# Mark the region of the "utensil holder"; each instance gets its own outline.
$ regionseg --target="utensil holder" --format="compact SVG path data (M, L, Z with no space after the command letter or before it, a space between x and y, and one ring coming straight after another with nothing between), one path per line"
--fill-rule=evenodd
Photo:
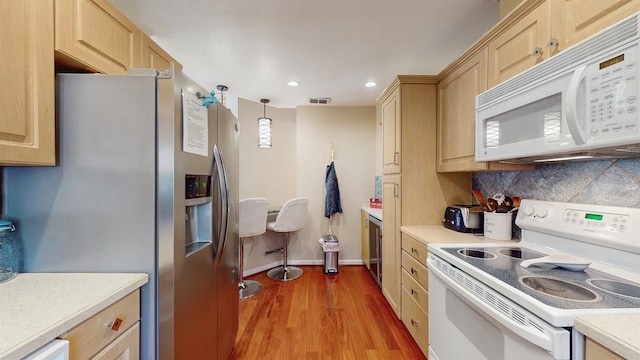
M511 213L484 212L484 237L495 240L500 240L504 241L512 239L512 218L513 214Z

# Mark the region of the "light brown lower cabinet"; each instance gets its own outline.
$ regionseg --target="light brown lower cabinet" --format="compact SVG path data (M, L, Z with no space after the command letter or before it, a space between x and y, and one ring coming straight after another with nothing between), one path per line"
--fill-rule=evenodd
M140 316L140 291L136 290L70 330L62 338L70 341L70 359L97 359L104 360L121 359L136 360L140 358L139 324Z
M603 346L597 342L589 338L586 338L585 360L623 360L624 358L616 354L607 348Z
M402 315L401 318L406 327L425 355L428 356L428 346L429 342L428 337L429 332L428 323L428 269L426 264L427 254L427 245L403 233L401 237L402 245L402 274L401 281L402 285L401 306Z
M416 342L426 357L428 353L428 317L427 312L423 310L410 294L405 287L403 287L402 300L402 320Z
M361 247L362 259L367 269L370 269L370 258L369 260L370 255L369 246L369 215L363 210L361 210Z

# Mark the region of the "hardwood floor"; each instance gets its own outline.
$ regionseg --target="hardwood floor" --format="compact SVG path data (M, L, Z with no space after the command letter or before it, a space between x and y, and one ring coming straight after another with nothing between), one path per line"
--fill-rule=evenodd
M408 331L392 310L364 266L340 266L338 275L325 275L321 266L303 266L304 273L302 277L288 282L279 282L267 278L265 271L247 278L262 282L263 290L255 296L240 301L240 325L235 347L231 359L385 359L426 359Z

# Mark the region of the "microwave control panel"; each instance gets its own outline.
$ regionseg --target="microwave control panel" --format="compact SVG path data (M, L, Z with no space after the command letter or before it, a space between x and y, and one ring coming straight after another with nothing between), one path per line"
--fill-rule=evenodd
M637 136L640 126L638 90L639 86L639 46L636 42L634 45L615 52L611 52L588 65L586 74L589 94L587 96L588 101L587 118L589 122L589 141L602 141L613 138L632 136Z

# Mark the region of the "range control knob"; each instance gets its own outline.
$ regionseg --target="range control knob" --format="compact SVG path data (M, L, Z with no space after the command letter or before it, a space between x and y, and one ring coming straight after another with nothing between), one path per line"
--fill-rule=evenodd
M527 216L532 216L534 213L534 208L531 206L527 206L524 210L524 215Z
M545 218L548 214L548 213L547 209L543 207L543 208L536 209L535 213L536 217L543 218Z

